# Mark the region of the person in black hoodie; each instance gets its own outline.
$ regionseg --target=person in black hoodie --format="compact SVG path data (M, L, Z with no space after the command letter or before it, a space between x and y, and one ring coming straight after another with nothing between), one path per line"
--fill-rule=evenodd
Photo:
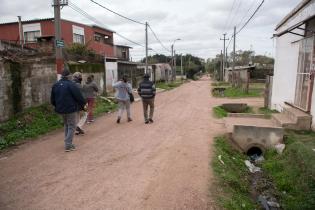
M150 78L149 74L145 74L144 76L144 80L139 84L138 93L142 99L143 105L144 116L145 124L152 123L153 123L154 104L155 94L156 94L156 90L155 86L153 82L148 79ZM150 110L149 119L148 117L148 106L150 106Z
M62 72L62 78L57 82L53 85L51 93L51 104L55 107L55 111L62 116L64 122L65 136L65 151L67 152L75 150L75 146L72 142L77 123L77 112L84 109L86 102L81 93L79 89L71 79L71 75L68 69Z

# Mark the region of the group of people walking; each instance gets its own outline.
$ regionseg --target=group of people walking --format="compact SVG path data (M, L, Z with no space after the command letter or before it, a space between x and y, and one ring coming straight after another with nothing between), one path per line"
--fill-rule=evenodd
M92 75L88 77L86 84L82 85L82 75L80 72L76 72L72 76L69 70L63 70L61 79L53 85L51 93L51 104L55 107L55 111L62 116L64 124L65 140L64 138L65 146L65 151L67 152L75 150L75 146L72 142L74 134L85 134L82 128L86 121L90 123L94 121L93 116L93 110L96 94L98 90L97 85L93 81L93 77Z
M72 151L76 149L73 140L74 134L80 135L84 134L83 126L86 122L90 123L94 122L93 114L98 87L94 81L94 76L90 75L87 79L86 83L82 85L82 74L79 72L75 72L72 76L69 70L63 70L61 79L53 85L51 93L51 104L55 107L55 111L62 116L64 125L65 139L64 138L66 152ZM115 96L119 106L118 114L116 123L120 124L125 109L127 113L127 122L132 122L130 106L134 99L132 92L132 87L128 80L127 76L123 76L121 80L112 84L116 91ZM153 123L154 101L156 90L153 82L149 80L150 76L146 73L143 80L139 85L137 92L142 99L144 114L144 120L145 124ZM150 106L150 111L148 115L149 108Z

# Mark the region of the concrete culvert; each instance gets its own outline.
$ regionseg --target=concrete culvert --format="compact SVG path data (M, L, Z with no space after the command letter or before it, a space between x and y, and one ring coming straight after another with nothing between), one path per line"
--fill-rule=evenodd
M254 147L256 146L249 148L247 151L247 156L251 157L254 156L258 157L262 155L263 153L262 149L258 147Z

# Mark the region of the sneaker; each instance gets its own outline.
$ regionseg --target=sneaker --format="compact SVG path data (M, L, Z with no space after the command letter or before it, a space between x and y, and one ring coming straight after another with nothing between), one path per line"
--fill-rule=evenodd
M82 128L77 127L76 130L78 132L74 133L77 135L81 135L85 134L84 130L80 129Z
M131 122L133 120L130 118L128 118L128 122Z
M71 146L67 146L65 149L65 152L75 151L76 149L75 145L73 143Z
M145 120L145 124L148 124L149 122L149 120Z
M151 123L155 122L151 119L149 119L149 122Z
M120 118L117 118L117 119L116 123L119 124L120 122Z

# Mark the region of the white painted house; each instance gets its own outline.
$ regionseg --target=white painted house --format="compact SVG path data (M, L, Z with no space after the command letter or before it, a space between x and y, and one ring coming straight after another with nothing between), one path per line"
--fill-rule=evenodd
M286 104L289 104L303 111L312 115L312 128L315 129L315 87L314 83L315 67L315 14L315 0L303 0L300 4L289 13L276 27L274 37L276 42L275 57L275 65L272 90L271 103L271 108L281 111Z

